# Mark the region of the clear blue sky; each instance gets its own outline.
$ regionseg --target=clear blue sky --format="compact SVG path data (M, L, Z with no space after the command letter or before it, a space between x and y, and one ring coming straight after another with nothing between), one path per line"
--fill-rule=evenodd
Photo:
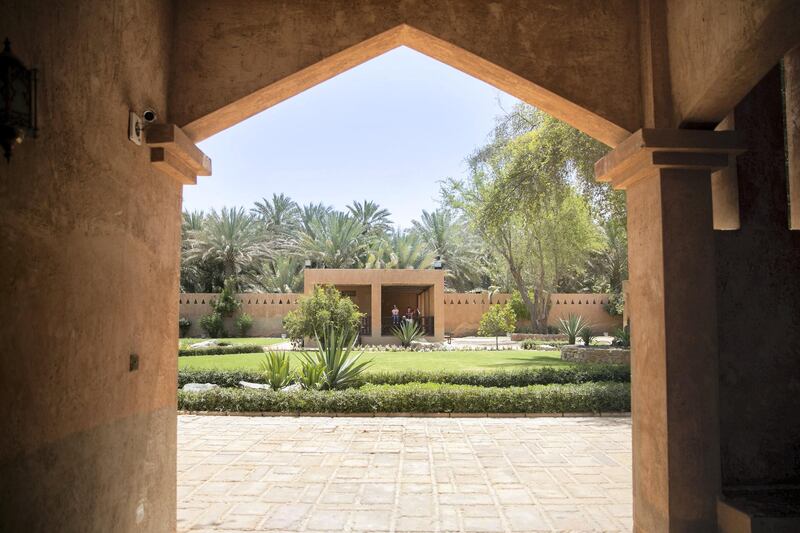
M205 210L236 205L251 207L254 202L277 193L285 193L300 203L323 202L341 210L354 200L372 199L390 210L395 224L405 227L424 209L434 209L439 188L438 181L448 177L460 177L466 174L465 158L487 140L496 116L511 108L517 101L514 97L433 59L406 48L399 48L359 66L261 113L200 143L200 148L213 159L213 176L198 178L198 185L184 187L184 208Z

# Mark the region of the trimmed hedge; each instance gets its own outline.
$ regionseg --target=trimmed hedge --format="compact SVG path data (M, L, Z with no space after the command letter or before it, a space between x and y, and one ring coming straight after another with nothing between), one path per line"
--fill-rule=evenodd
M614 382L623 383L630 382L630 368L626 365L602 365L587 364L567 367L550 367L526 368L514 370L478 371L421 371L417 370L401 371L364 372L362 382L378 385L397 385L409 383L435 383L459 385L474 385L486 387L523 387L533 385L556 384L576 384L594 382ZM224 387L238 387L239 381L265 383L263 376L258 371L238 370L180 369L178 375L178 388L188 383L212 383Z
M538 413L630 412L630 385L623 383L585 383L564 385L541 385L499 388L414 384L398 386L366 386L361 388L335 391L320 391L304 390L291 392L245 389L223 388L197 393L178 391L178 409L185 411L315 413Z
M204 348L197 348L193 349L189 348L178 350L178 357L189 356L220 355L239 354L263 353L264 346L252 344L232 344L234 345L220 346L212 346Z

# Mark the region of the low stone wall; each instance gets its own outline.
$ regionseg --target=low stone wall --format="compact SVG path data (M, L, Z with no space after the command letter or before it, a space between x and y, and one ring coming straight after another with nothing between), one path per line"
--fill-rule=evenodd
M630 365L630 349L626 348L595 346L586 347L584 346L569 345L561 348L561 360L572 362L595 363L624 364Z
M550 334L528 333L511 333L511 341L520 341L528 339L544 341L567 341L568 337L563 334Z

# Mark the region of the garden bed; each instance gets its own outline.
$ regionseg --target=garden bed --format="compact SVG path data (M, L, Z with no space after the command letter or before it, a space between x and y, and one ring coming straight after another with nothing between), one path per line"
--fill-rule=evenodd
M630 365L630 361L631 353L629 348L625 348L608 346L583 346L569 345L561 348L561 357L564 361L576 363L592 363L613 364Z
M592 382L612 382L623 383L630 382L630 368L625 365L578 365L566 367L550 367L524 368L512 370L478 371L421 371L417 370L397 371L367 371L361 377L362 384L385 385L398 385L415 382L492 387L523 387L533 385L558 384L578 384ZM209 383L224 387L237 387L240 381L259 383L265 383L262 373L248 370L180 369L178 375L178 388L188 383Z
M625 413L630 411L630 385L626 383L594 383L535 385L525 387L491 387L411 383L404 385L368 385L358 388L330 391L303 390L290 392L231 388L220 388L198 393L178 391L178 410L191 412L230 412L298 414L303 413L373 414L378 413L474 413L482 414L497 413L551 413L555 414L576 413Z

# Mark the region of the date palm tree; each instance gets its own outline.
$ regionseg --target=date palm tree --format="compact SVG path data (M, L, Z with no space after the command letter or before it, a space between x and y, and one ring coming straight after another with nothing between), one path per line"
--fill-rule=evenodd
M244 269L251 267L256 263L269 257L258 220L240 207L236 208L222 208L219 212L213 209L203 222L202 229L194 234L188 241L189 249L186 255L188 260L215 263L220 267L224 279L233 276L238 278Z
M301 218L301 212L298 204L289 197L283 194L273 194L271 200L263 198L261 202L255 202L254 207L250 210L253 215L263 222L266 233L270 236L278 236L285 235L295 230L300 226Z
M381 207L375 202L365 200L362 202L355 201L346 208L351 216L362 224L366 233L373 237L379 237L388 233L391 229L392 222L390 218L391 214L387 209Z
M440 208L430 212L423 210L420 219L412 221L413 231L418 234L429 249L433 256L437 256L443 261L448 272L448 284L459 290L469 290L481 285L481 243L469 233L465 223L449 209Z
M332 212L320 218L311 220L308 229L301 232L295 237L290 247L295 256L302 259L310 259L319 265L329 268L357 268L361 266L365 253L367 241L364 231L364 226L357 220L341 212Z

